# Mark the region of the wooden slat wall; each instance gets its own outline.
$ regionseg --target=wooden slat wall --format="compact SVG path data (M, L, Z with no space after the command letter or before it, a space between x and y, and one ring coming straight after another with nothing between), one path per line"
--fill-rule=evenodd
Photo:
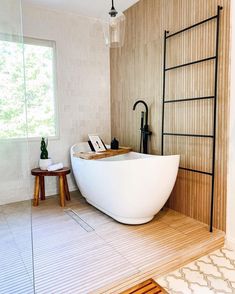
M145 100L150 107L150 125L153 132L151 140L151 154L161 154L161 132L163 57L163 35L165 29L174 32L216 14L218 5L222 5L220 33L218 101L218 116L215 189L214 226L225 231L226 207L227 142L227 121L229 101L228 77L229 67L230 0L141 0L125 12L127 22L125 43L122 48L111 49L111 94L112 136L118 137L122 145L131 146L138 151L139 145L140 107L136 112L132 111L132 107L135 101L140 98ZM176 185L168 203L169 207L203 222L209 223L209 213L211 181L210 177L183 171L179 171ZM215 20L194 29L186 32L167 41L167 66L175 65L210 56L215 54ZM214 76L213 72L214 60L203 63L167 72L166 99L172 99L213 95ZM165 131L210 134L212 130L213 116L212 117L213 101L206 100L166 105ZM193 168L209 171L211 167L212 146L211 139L200 139L180 137L165 137L165 153L174 154L181 154L181 165Z

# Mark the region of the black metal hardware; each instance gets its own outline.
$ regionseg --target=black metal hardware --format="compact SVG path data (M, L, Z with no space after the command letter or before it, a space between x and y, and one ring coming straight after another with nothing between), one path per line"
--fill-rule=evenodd
M148 125L148 106L145 101L141 100L139 100L135 102L133 106L133 110L135 110L136 106L140 103L144 105L145 107L145 125Z
M164 46L163 69L163 91L162 100L163 98L162 107L162 135L161 150L161 154L164 155L164 136L182 136L191 137L212 138L213 144L212 169L212 171L210 172L192 169L184 167L179 167L180 169L188 171L208 175L206 176L211 176L211 194L210 217L210 224L209 228L211 233L213 230L213 220L214 198L214 193L215 171L215 162L216 140L216 129L217 107L217 99L218 77L218 61L219 39L220 9L221 11L222 7L218 6L216 15L178 31L169 35L166 35L170 32L166 31L164 33ZM166 44L167 39L203 24L210 21L215 19L217 21L216 26L216 49L215 56L211 56L203 59L190 62L166 68ZM214 95L210 96L190 98L170 100L165 100L165 93L166 71L173 70L182 67L194 65L194 64L208 61L213 59L215 62L215 66L214 70L215 74L214 85ZM185 102L197 100L204 100L206 99L214 99L213 120L213 135L193 134L168 133L164 132L164 127L165 105L167 103L172 103Z
M141 115L141 124L140 131L141 129L140 147L140 153L142 149L142 144L143 146L143 153L147 154L148 152L148 137L151 136L152 132L150 130L149 132L148 119L148 107L145 101L141 100L137 100L133 106L133 110L135 110L136 106L140 103L144 105L146 110L145 113L142 110ZM144 116L145 114L145 125L144 122Z
M212 173L198 170L188 168L180 167L178 168L180 169L192 172L203 174L211 176L214 175Z
M214 138L214 136L212 135L194 134L189 134L173 133L163 133L163 135L178 136L194 137L210 138Z
M152 133L153 132L149 131L149 126L146 124L145 124L143 129L141 131L143 135L143 152L144 154L148 154L148 137L152 135Z
M212 56L212 57L205 58L200 60L193 61L188 63L182 64L167 68L165 68L165 71L167 71L175 69L182 67L183 67L199 63L211 60L216 59L216 56Z
M217 18L217 15L216 15L214 16L213 16L204 20L193 25L188 27L176 32L171 34L166 37L167 38L169 38L181 33L191 29L195 27L205 23L212 20Z
M206 97L201 97L189 98L181 99L169 100L165 100L164 103L173 103L182 102L198 100L212 99L215 97L213 96L204 96Z
M114 5L114 1L112 0L112 6L109 12L109 15L112 17L116 17L116 16L118 13L115 8Z
M140 129L141 131L140 146L139 152L141 153L142 152L142 148L143 134L142 129L143 131L144 123L144 113L142 110L141 115L141 125Z
M164 134L163 136L164 130L164 123L165 107L165 86L166 70L165 72L166 64L166 39L167 33L169 33L170 32L165 30L164 33L164 52L163 69L163 96L162 113L162 128L161 145L161 155L165 154L164 153Z
M214 100L213 129L214 138L213 143L213 150L212 167L212 171L213 175L212 180L211 199L211 203L210 222L210 232L214 231L213 230L213 219L214 195L214 183L215 165L215 161L216 141L216 128L217 108L217 92L218 86L217 88L218 78L218 59L219 39L219 33L220 15L220 11L222 8L223 7L219 6L217 8L217 15L216 34L216 52L215 71L215 75L214 94L215 98Z

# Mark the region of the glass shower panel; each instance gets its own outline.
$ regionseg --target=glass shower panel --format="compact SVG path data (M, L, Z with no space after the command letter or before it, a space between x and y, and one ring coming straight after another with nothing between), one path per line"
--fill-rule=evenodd
M34 283L32 239L31 204L29 184L30 186L30 180L27 131L27 113L25 97L24 62L24 52L22 30L21 0L1 0L0 5L0 173L0 277L0 293L34 293Z

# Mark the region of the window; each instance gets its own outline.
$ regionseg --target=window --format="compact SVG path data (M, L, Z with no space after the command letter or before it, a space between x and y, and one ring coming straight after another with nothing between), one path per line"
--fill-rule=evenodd
M52 137L57 135L57 120L55 98L55 42L28 38L24 38L24 55L25 73L23 69L23 55L22 44L18 42L0 40L0 139L19 138L24 138L27 133L30 138L46 136L47 137ZM24 73L25 74L26 88L24 84Z

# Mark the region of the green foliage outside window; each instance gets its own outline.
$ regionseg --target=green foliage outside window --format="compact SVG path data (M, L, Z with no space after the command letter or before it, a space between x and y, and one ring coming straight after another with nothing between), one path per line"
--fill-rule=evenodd
M24 49L22 44L13 42L4 41L0 41L0 139L17 138L23 138L27 136L31 137L56 136L55 115L54 87L53 52L53 47L24 44ZM26 82L24 84L24 73Z

